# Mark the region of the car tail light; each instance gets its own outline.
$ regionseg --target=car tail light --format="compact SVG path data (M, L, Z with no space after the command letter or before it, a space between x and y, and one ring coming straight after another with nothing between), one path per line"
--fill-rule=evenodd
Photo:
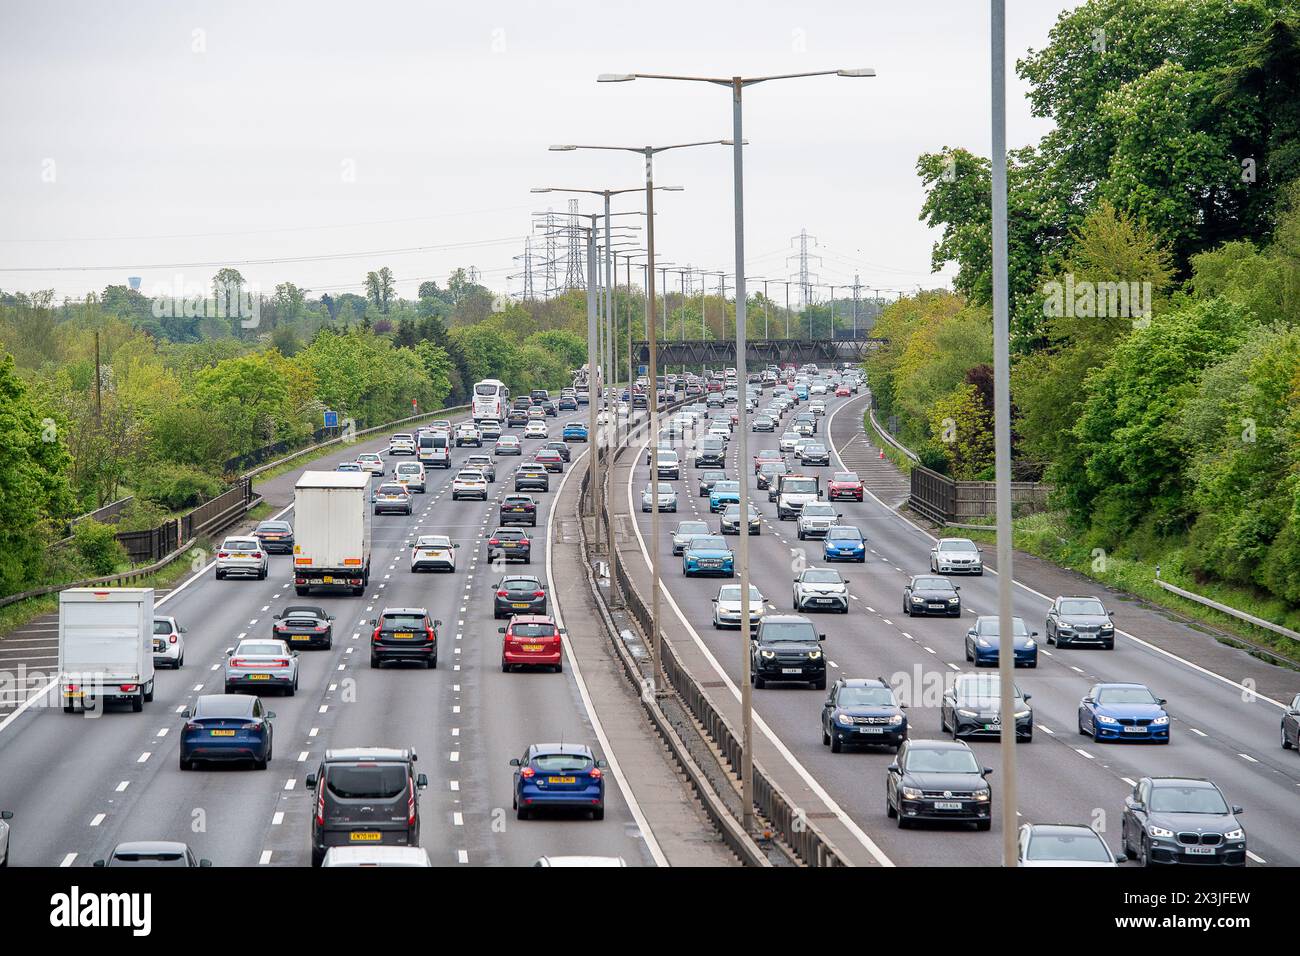
M230 666L235 667L242 667L247 666L248 662L243 659L237 658L232 658L230 661Z
M261 552L254 552L251 556L251 557L260 559L263 555Z
M325 822L324 817L324 801L323 797L324 789L321 785L317 795L316 818L316 822L318 826L323 826Z
M259 721L255 721L249 722L240 725L240 730L258 730L262 728L262 723Z
M173 644L177 643L178 638L176 634L172 634L169 638L169 643Z
M525 766L520 771L520 776L525 779L531 779L535 774L534 768Z
M489 539L488 544L494 546L500 544L499 539L495 538Z
M270 661L268 666L279 667L288 667L290 663L289 659L277 659Z
M428 627L430 628L426 628L426 632L428 640L432 642L436 639L436 633L432 627Z
M408 826L414 826L416 819L416 793L415 786L413 781L408 781Z
M522 538L517 542L521 546L528 546L530 543L527 538Z
M381 628L376 627L373 632L372 637L372 641L376 643L381 642Z
M220 558L227 558L230 556L228 552L221 551L223 552L218 552L217 557Z
M201 725L193 722L187 722L183 728L185 732L195 732L202 729Z
M78 691L81 687L77 684L70 683L66 685L66 690L74 692Z
M131 692L137 689L138 685L134 684L120 684L120 690L124 692Z
M599 780L603 778L603 774L600 768L593 768L589 773L589 777L594 780Z
M533 593L533 597L544 597L546 592L542 590L538 590Z
M499 597L508 597L510 593L506 590L498 590L495 594Z

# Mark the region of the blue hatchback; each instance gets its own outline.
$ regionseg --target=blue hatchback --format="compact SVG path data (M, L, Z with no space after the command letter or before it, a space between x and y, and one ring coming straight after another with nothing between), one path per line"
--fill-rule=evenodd
M683 575L688 577L703 574L719 574L729 577L734 577L734 555L726 541L720 534L692 537L683 550Z
M864 564L866 551L864 536L855 526L832 526L827 532L823 542L823 561L855 561Z
M586 425L578 422L572 422L565 425L562 434L562 439L567 442L570 441L577 441L586 442L588 439L588 429Z
M179 751L180 770L193 770L198 761L239 760L253 762L257 769L264 770L272 758L274 712L265 710L260 697L244 694L200 695L193 708L181 712L186 721L181 736Z
M580 744L552 744L531 744L520 758L511 759L510 764L514 769L514 806L518 820L527 819L533 810L548 807L564 807L589 810L596 821L604 818L605 785L604 776L605 761L595 758L590 748Z
M714 513L721 513L728 504L739 503L740 498L739 491L739 482L732 480L721 480L715 482L709 494L710 511Z
M1080 702L1078 710L1078 728L1080 733L1091 736L1095 741L1122 740L1154 741L1163 744L1170 743L1170 718L1165 708L1166 700L1156 697L1144 684L1117 682L1095 684Z

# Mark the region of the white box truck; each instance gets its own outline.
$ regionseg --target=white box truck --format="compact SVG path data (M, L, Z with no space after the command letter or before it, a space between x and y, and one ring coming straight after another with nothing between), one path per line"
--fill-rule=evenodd
M345 590L354 595L362 594L369 581L371 556L370 474L363 472L328 472L306 471L296 483L294 517L295 535L294 554L295 590L298 595L307 595L312 589L329 590Z
M106 702L128 701L137 713L154 697L154 669L153 651L154 590L150 588L71 588L59 592L59 682L64 711L91 710Z

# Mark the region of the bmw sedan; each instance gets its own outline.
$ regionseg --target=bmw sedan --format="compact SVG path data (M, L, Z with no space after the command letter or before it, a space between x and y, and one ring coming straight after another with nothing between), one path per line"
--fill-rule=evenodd
M907 718L891 687L883 678L840 678L832 686L821 713L822 743L829 746L833 753L840 753L845 746L867 745L892 747L896 753L908 736Z
M241 689L257 690L260 694L273 689L282 690L286 696L293 696L298 686L298 653L290 650L285 640L245 638L228 652L223 663L223 679L226 694L232 694Z
M980 549L970 539L956 538L943 538L938 541L930 553L930 572L936 574L963 573L982 575L983 569Z
M823 540L823 559L828 562L835 561L852 561L865 564L866 549L864 536L855 526L837 526L830 527Z
M193 770L199 761L245 760L252 761L257 769L265 770L273 755L273 730L271 722L275 716L274 712L265 710L260 697L229 692L223 695L199 695L192 709L183 710L181 714L185 719L179 746L179 766L182 771Z
M1158 864L1187 864L1245 866L1247 857L1246 833L1236 816L1244 811L1240 806L1229 805L1220 789L1208 779L1171 777L1142 777L1126 799L1121 821L1121 834L1124 852L1143 866Z
M1000 638L1000 625L998 615L979 615L967 633L965 639L965 658L977 666L997 666L999 660ZM1035 639L1037 631L1029 631L1021 617L1013 617L1014 665L1036 668L1038 661L1038 647Z
M588 746L570 743L531 744L520 758L511 759L510 764L514 768L513 805L518 819L525 820L536 810L547 808L569 808L589 811L594 820L604 819L605 799L604 760L596 759Z
M888 818L897 818L899 829L907 828L915 821L942 821L973 822L978 830L988 831L991 827L991 789L986 778L992 769L982 766L968 745L961 741L909 740L902 743L896 760L887 769L886 790L886 810Z
M734 555L724 538L719 535L706 535L692 538L683 550L682 572L687 577L703 574L720 574L729 577L734 577Z
M904 587L902 598L902 613L909 616L926 615L939 615L959 617L961 613L960 587L952 585L946 578L930 575L914 575Z
M1078 709L1078 729L1080 734L1091 736L1097 742L1124 740L1129 741L1153 741L1163 744L1170 743L1170 718L1165 708L1165 699L1157 698L1144 684L1121 682L1095 684L1080 702Z

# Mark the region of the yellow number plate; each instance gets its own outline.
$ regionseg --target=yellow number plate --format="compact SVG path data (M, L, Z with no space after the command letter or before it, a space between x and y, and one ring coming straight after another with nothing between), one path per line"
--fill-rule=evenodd
M210 735L214 737L231 737L235 736L235 730L210 730Z
M549 783L556 784L572 784L576 782L576 778L572 776L568 776L556 777L552 776L547 778Z
M355 831L350 833L350 840L353 842L378 842L381 838L381 833L374 831Z
M398 632L394 634L394 638L399 639L412 639L414 636L414 634L410 632Z
M270 680L270 675L266 674L250 674L247 679L254 680Z
M322 580L324 584L333 584L333 577L329 576L323 576Z

